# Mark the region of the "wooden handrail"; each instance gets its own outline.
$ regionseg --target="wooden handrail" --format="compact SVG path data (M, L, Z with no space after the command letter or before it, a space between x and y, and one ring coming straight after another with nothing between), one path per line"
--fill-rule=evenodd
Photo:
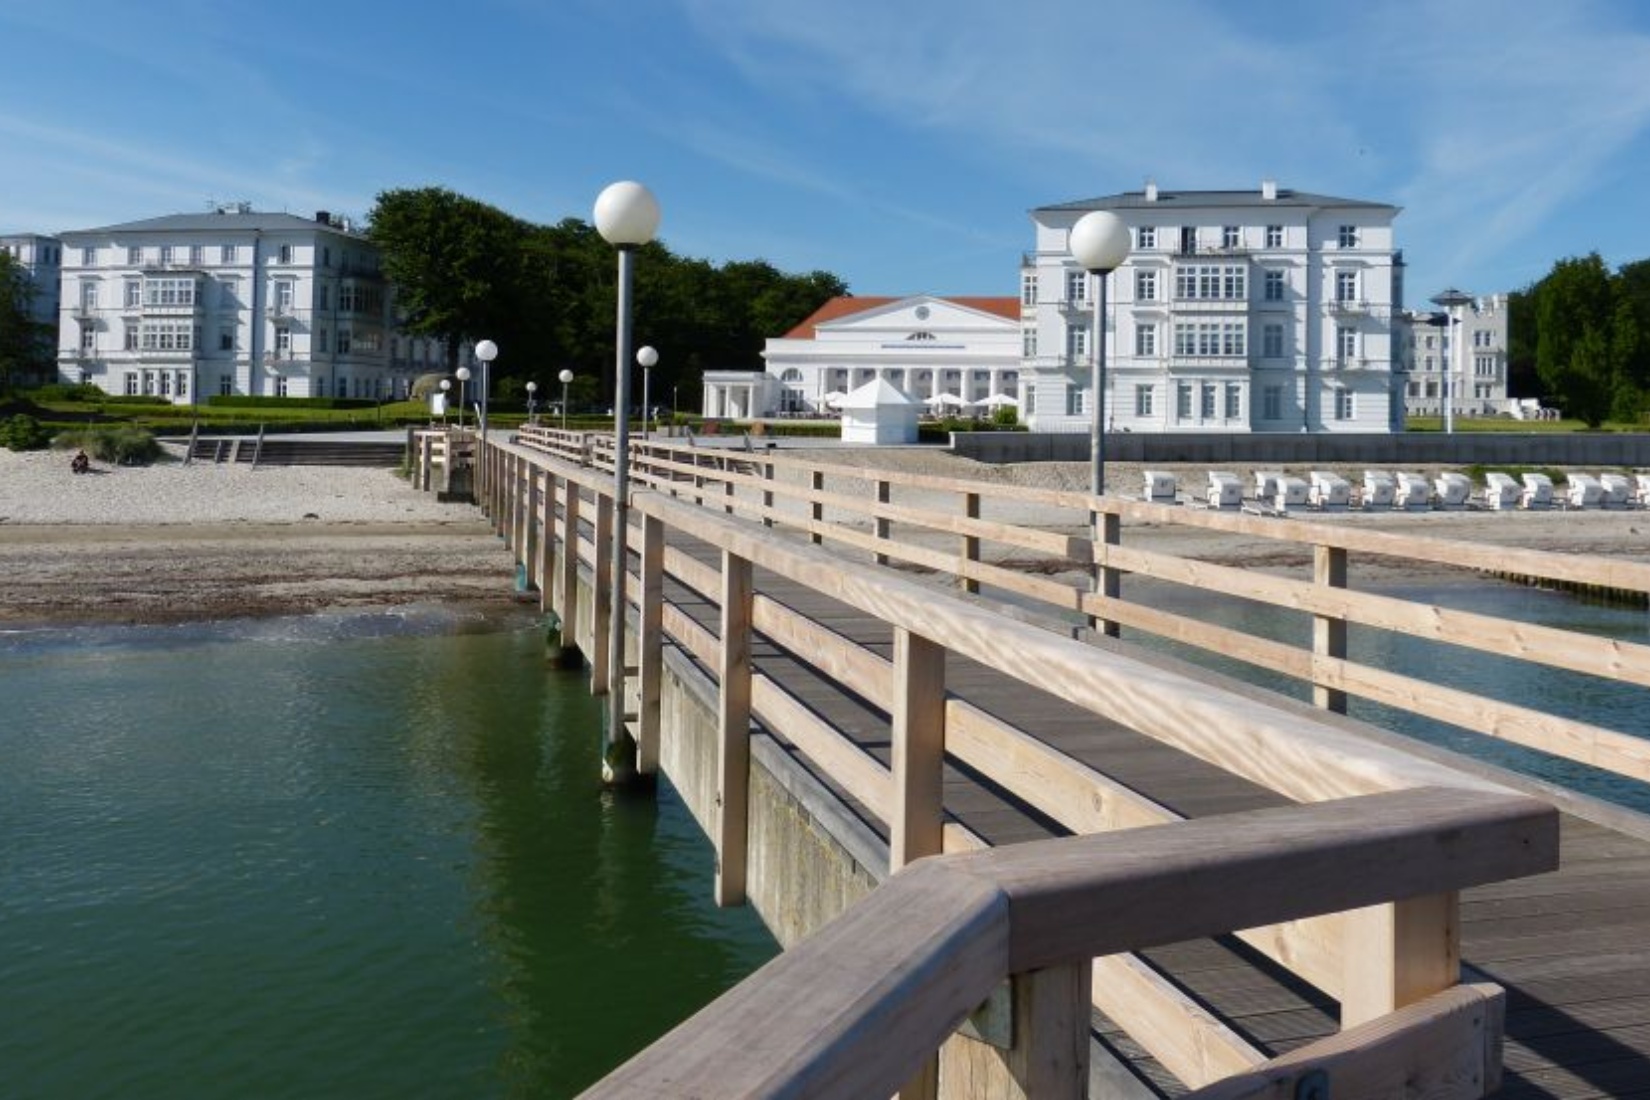
M1077 837L919 861L811 938L782 955L582 1095L591 1100L788 1097L855 1098L892 1095L1002 979L1016 974L1297 917L1535 874L1557 866L1557 812L1532 798L1485 792L1414 790L1101 836Z

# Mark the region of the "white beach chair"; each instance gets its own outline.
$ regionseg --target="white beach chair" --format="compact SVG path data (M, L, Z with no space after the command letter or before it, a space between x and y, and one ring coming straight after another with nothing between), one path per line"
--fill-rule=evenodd
M1335 473L1323 471L1311 471L1310 478L1309 503L1314 507L1326 511L1345 511L1350 504L1351 486L1347 480Z
M1242 488L1240 479L1233 473L1212 470L1208 475L1208 487L1207 496L1208 506L1213 509L1240 508L1242 503Z
M1635 474L1636 490L1635 497L1639 506L1650 508L1650 474L1644 473Z
M1170 472L1147 470L1143 472L1144 483L1142 499L1151 503L1174 504L1177 498L1176 476Z
M1404 510L1428 510L1431 505L1431 490L1425 478L1420 475L1401 472L1396 475L1397 483L1394 506Z
M1365 470L1363 476L1362 507L1367 508L1389 508L1394 506L1396 498L1396 481L1389 472L1376 470Z
M1485 476L1484 502L1487 507L1493 510L1508 510L1516 507L1519 501L1521 492L1519 484L1509 475L1499 472L1488 472Z
M1287 512L1290 507L1301 508L1307 506L1310 488L1304 479L1286 475L1280 477L1274 500L1278 511Z
M1551 506L1553 498L1553 486L1550 478L1546 474L1527 472L1520 475L1524 488L1519 505L1526 510L1545 510Z
M1275 498L1283 477L1281 473L1273 471L1258 471L1254 471L1254 490L1253 497L1257 502L1270 504Z
M1472 482L1467 476L1454 472L1445 472L1435 479L1434 488L1439 505L1443 510L1460 510L1466 507L1472 491Z
M1577 509L1595 508L1600 506L1603 492L1601 483L1589 474L1569 472L1566 477L1564 498L1569 507Z
M1633 503L1633 494L1631 482L1625 475L1607 473L1599 475L1598 480L1602 489L1601 504L1604 509L1619 510L1628 508Z

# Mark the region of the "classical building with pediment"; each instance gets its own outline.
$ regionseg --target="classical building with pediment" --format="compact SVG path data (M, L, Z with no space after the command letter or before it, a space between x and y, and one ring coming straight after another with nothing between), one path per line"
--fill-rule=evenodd
M792 415L835 416L835 400L873 380L883 380L936 412L982 412L1009 399L1018 402L1021 371L1021 306L1015 297L947 297L919 295L907 297L837 297L781 337L766 340L764 372L707 371L704 376L704 414L709 417L744 419Z

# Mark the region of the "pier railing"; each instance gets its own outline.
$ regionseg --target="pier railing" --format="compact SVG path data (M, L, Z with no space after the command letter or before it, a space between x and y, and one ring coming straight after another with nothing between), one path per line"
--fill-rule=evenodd
M919 517L951 539L993 540L1071 555L1085 537L1028 530L894 504L878 489L868 532L820 514L825 507L864 517L864 498L824 491L827 470L801 463L808 487L798 495L768 470L769 456L711 456L642 445L631 510L641 528L635 561L634 701L626 704L640 771L658 767L662 651L667 642L696 659L719 683L715 810L707 827L718 850L717 900L734 905L746 896L751 721L800 751L839 792L881 824L889 840L889 871L923 857L984 847L982 840L949 816L940 794L946 763L963 764L1071 833L1086 834L1180 820L1173 809L1040 741L1035 731L982 711L946 689L946 655L975 660L1019 681L1027 692L1051 695L1302 803L1429 787L1490 791L1494 785L1358 736L1299 708L1277 707L1005 615L994 605L943 593L894 570L865 570L839 547L871 551L891 561L931 560L937 551L877 524L915 526ZM598 437L556 435L536 449L496 443L485 452L488 511L561 621L564 641L586 632L593 689L607 689L607 639L621 610L603 601L612 522L610 452ZM1459 913L1454 886L1431 892L1382 894L1383 904L1245 929L1238 935L1252 947L1340 1002L1342 1027L1353 1030L1455 986L1459 979ZM1189 1087L1202 1087L1267 1064L1265 1055L1134 954L1094 959L1087 991L1101 1008ZM759 635L886 716L892 753L885 764L753 666L753 639ZM815 589L887 625L894 641L888 658L761 594L752 582L757 568ZM1043 580L981 559L977 542L952 547L962 580ZM666 580L716 612L715 629L664 595ZM1078 613L1119 608L1065 585L1064 607ZM590 623L578 622L580 569L591 577ZM928 479L904 479L973 496L983 487ZM716 565L682 547L684 540L714 552ZM1059 495L1086 508L1093 498Z
M1043 610L1051 619L1116 636L1126 627L1308 684L1318 706L1344 714L1350 696L1650 784L1650 740L1551 712L1354 661L1347 654L1350 629L1381 631L1643 688L1650 687L1650 646L1355 590L1348 582L1354 564L1372 560L1477 571L1533 583L1650 597L1650 563L1469 543L1294 517L1287 520L972 480L900 473L795 458L766 450L696 447L658 441L634 445L631 475L636 482L809 540L950 581L964 591ZM1128 598L1128 577L1161 581L1310 617L1310 645L1291 644ZM1279 559L1310 563L1305 577L1241 568L1128 544L1130 532L1148 527L1234 536L1275 545ZM610 436L539 429L523 433L522 444L595 468L612 468ZM1028 505L1069 520L1054 528L992 518Z

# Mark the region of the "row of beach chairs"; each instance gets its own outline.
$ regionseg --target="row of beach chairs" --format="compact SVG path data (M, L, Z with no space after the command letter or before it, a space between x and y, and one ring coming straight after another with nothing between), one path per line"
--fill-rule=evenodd
M1352 508L1408 511L1451 510L1479 507L1495 510L1543 510L1554 507L1578 509L1650 508L1650 473L1639 473L1632 479L1620 474L1569 473L1560 491L1546 474L1525 472L1517 482L1507 473L1487 472L1485 486L1475 500L1472 481L1464 474L1447 472L1429 481L1419 474L1365 470L1361 486L1355 487L1345 478L1332 472L1312 471L1306 479L1271 471L1256 471L1250 505L1245 504L1242 481L1234 473L1211 470L1203 504L1217 510L1249 509L1272 514L1283 514L1294 508L1341 512ZM1179 490L1174 473L1145 470L1142 498L1155 503L1177 503Z

